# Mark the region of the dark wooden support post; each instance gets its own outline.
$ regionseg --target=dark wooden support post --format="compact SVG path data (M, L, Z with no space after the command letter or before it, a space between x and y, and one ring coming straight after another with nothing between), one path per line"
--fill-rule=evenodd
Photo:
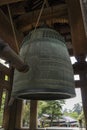
M8 105L9 99L10 101L11 92L11 88L13 81L13 77L14 71L12 67L10 74L10 84L9 89L10 87L9 91L7 91L6 99L4 111L4 115L3 126L5 129L5 130L9 130L9 125L10 117L10 113L11 109Z
M13 120L11 116L15 117L13 116L15 116L16 105L16 101L14 102L12 106L8 106L8 103L10 99L11 93L11 88L10 90L6 92L9 93L5 96L7 96L6 99L7 99L5 104L4 113L3 128L4 126L5 130L11 130L10 124L11 125L13 125L14 128L14 124L12 124L12 119ZM13 77L14 71L15 70L11 69L11 75L10 80L10 84L9 89L10 87L11 86L12 86L13 81ZM15 129L13 128L12 128L13 130ZM12 114L12 112L13 112L13 113Z
M21 112L22 108L21 110L22 105L22 101L16 99L11 106L7 106L5 107L4 116L3 126L5 129L6 130L15 130L15 128L21 128Z
M72 42L74 54L77 56L81 55L85 53L87 53L87 40L85 31L84 27L82 14L80 5L80 1L78 0L67 0L68 8L69 17L71 30Z
M81 89L82 97L83 107L85 119L86 129L87 130L87 81L86 83L87 79L87 68L86 70L87 66L87 62L85 61L86 55L82 55L84 56L78 56L77 59L78 62L77 63L79 66L80 79L81 85Z
M81 87L82 96L83 106L85 117L86 126L86 130L87 130L87 83L83 81L86 81L87 79L86 69L84 72L83 69L84 71L84 67L85 65L87 69L87 65L85 61L86 56L87 52L87 40L84 26L83 21L82 13L80 4L80 0L66 0L68 5L69 20L70 20L71 31L72 39L73 51L78 62L77 64L79 65L80 63L79 70L80 74L80 78L81 82L80 80L82 86Z
M80 0L80 2L82 13L84 24L86 35L87 38L87 12L86 14L87 10L87 0Z
M3 88L1 86L0 91L0 108L1 110L2 100Z
M5 130L14 130L15 126L16 112L17 101L15 100L13 104L11 105L13 106L5 106L4 115L3 128L4 126Z
M17 100L15 100L11 106L8 106L8 103L10 99L11 93L11 88L8 92L7 98L6 105L4 109L4 117L3 126L5 129L6 130L14 130L15 129L16 117L17 104ZM8 87L12 86L13 80L14 69L12 67L11 71L10 82L10 86Z
M18 100L17 103L17 107L16 120L16 124L15 128L19 129L20 127L21 129L21 123L22 119L21 121L22 114L22 110L23 102L22 100Z
M21 128L21 114L20 116L21 112L21 105L20 107L18 106L22 103L20 101L16 99L11 106L7 106L5 109L4 116L3 128L4 126L5 130L16 130L14 129L18 128L16 129Z
M4 115L3 126L5 129L6 130L15 130L15 128L21 128L21 117L22 105L22 101L20 100L16 100L18 99L14 100L14 101L12 105L10 106L8 106L9 101L11 96L11 88L8 92L7 96L6 100L7 98L4 110ZM14 71L12 68L11 72L10 81L10 85L12 86L13 81L13 77Z
M37 129L37 102L39 101L35 100L31 100L30 103L30 130L33 130Z
M16 115L17 105L17 100L15 100L13 104L12 105L11 107L10 105L9 112L10 110L9 115L9 120L8 129L6 130L15 130L16 119Z
M85 120L86 130L87 130L87 84L83 86L82 85L81 90L82 98L83 108ZM83 80L87 80L86 74L82 74L81 76L80 74L80 79Z

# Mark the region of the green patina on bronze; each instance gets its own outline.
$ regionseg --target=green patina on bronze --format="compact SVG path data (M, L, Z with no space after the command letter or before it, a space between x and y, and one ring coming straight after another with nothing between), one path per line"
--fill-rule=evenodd
M26 73L21 73L16 70L15 69L14 77L13 88L12 92L12 96L16 98L31 99L45 100L62 99L70 98L75 96L74 83L73 75L73 71L69 56L64 40L60 34L54 30L49 28L39 28L35 30L30 32L25 38L23 41L23 43L20 52L20 56L29 64L30 68L30 70Z

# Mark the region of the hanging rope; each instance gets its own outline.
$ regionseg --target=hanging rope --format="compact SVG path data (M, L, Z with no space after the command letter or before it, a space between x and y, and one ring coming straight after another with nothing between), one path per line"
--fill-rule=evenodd
M41 17L44 7L44 6L46 2L46 0L44 0L39 14L37 19L35 27L32 35L33 35L36 30L37 27ZM31 45L32 44L29 44L24 58L24 62L26 62L26 56L28 55L29 49Z
M13 33L16 46L17 50L17 53L19 53L19 48L16 35L14 26L12 18L10 8L8 4L7 7L9 15L10 21L12 28Z
M42 6L38 17L37 20L35 27L35 31L37 27L41 17L44 7L44 6L46 2L46 0L44 0Z

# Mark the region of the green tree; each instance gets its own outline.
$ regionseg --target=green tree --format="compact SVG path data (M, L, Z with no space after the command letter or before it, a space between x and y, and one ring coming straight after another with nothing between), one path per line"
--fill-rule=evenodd
M82 120L82 126L85 127L85 117L84 116L83 109L81 113L78 117L78 121L81 120Z
M52 100L50 101L38 101L38 117L42 117L44 113L45 114L51 115L50 116L51 124L52 126L53 120L54 119L58 119L56 118L60 116L61 114L62 116L62 112L61 109L62 111L62 106L64 103L64 101L62 100L59 101L55 100L54 101ZM23 122L23 126L28 126L29 122L30 109L30 105L29 101L25 101L24 104L22 116Z
M44 112L45 114L46 110L47 102L45 101L38 101L38 116L41 117Z
M63 112L64 115L72 117L76 119L78 119L79 116L82 110L82 106L78 103L73 105L75 106L71 109L73 110L70 109L70 110L65 109Z
M79 116L77 112L76 112L71 111L67 112L62 113L67 116L74 117L72 118L78 119L78 115Z
M0 126L2 126L3 116L4 110L5 100L6 96L6 92L4 90L2 97L2 99L1 98L0 100L2 100L1 105L0 114Z
M27 126L28 127L29 126L29 122L30 110L30 102L26 100L27 101L24 101L23 107L22 118L23 122L23 126Z
M52 100L50 101L43 101L45 102L40 101L39 104L39 109L38 107L39 110L38 111L40 116L42 116L44 113L50 115L51 123L50 125L52 126L53 122L53 119L55 119L61 115L62 115L62 110L61 112L62 108L63 103L64 105L64 100Z
M78 115L81 114L82 110L82 105L79 104L79 103L75 103L77 104L74 104L73 111L78 113Z

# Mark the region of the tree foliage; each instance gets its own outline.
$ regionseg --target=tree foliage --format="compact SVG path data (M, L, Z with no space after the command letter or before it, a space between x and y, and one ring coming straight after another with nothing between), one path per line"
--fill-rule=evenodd
M6 96L6 92L4 90L2 97L2 99L1 98L0 100L2 100L1 105L0 114L0 126L2 126L3 116L4 110L5 100Z
M63 103L64 105L64 100L59 100L61 101L56 100L53 100L49 101L39 101L38 108L38 113L40 117L44 115L42 114L46 114L50 116L51 122L51 126L54 118L55 119L58 118L61 114L62 116L62 110L61 112L62 108Z
M64 111L64 115L72 117L76 119L78 119L78 115L79 116L77 112L69 111L65 112Z
M38 101L38 118L41 117L42 119L43 115L44 114L45 114L49 115L51 122L52 125L53 119L56 119L56 117L59 117L62 113L61 109L62 111L62 104L63 106L64 102L63 100L58 101L56 100L53 100L49 101ZM29 101L25 101L23 109L22 118L23 116L22 120L23 118L23 126L30 126L28 125L29 123L30 109L30 105Z
M23 126L24 126L28 127L29 126L29 122L30 110L30 102L28 101L24 101L23 110L22 114Z
M72 109L72 110L65 109L63 113L64 115L72 117L78 120L78 118L82 111L82 105L79 103L74 104L74 107Z
M83 109L81 113L78 117L78 120L82 120L82 124L84 128L86 124L85 123L85 119Z
M77 114L81 114L82 110L82 105L79 104L81 103L76 103L75 105L74 103L73 111L79 113Z

